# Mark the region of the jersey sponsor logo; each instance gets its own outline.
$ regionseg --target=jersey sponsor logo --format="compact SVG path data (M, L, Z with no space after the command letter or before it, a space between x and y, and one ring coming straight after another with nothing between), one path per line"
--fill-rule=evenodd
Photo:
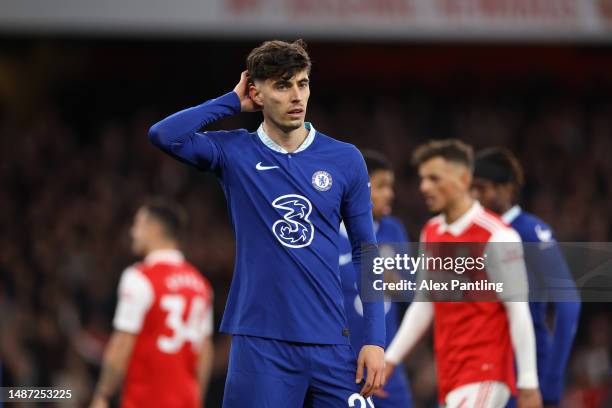
M262 162L258 162L256 165L256 169L262 171L274 169L278 169L280 167L278 166L266 166L262 165Z
M328 172L321 170L315 172L312 176L312 184L317 190L322 191L327 191L331 188L333 180L331 176Z
M284 212L283 219L278 220L273 224L272 229L273 233L282 245L292 248L300 248L308 246L312 242L314 235L314 227L309 218L312 211L312 204L306 197L295 194L288 194L276 198L272 203L273 207Z

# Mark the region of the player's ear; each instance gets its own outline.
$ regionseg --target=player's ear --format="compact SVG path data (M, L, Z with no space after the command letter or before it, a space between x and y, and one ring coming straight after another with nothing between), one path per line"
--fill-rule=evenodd
M510 202L510 203L514 201L515 192L515 188L513 184L509 183L506 183L499 186L499 195L503 198L505 202Z
M473 179L471 171L466 167L464 167L460 176L462 184L468 189L471 187Z
M263 106L263 99L260 88L257 83L250 83L249 86L249 96L252 101L256 104L260 106Z
M161 237L165 237L166 236L166 232L164 227L162 223L155 219L152 219L147 225L147 229L146 231L149 236Z

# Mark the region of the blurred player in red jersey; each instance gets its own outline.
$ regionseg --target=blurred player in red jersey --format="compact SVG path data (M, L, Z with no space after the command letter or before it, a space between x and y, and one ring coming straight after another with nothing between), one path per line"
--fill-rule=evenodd
M536 408L542 405L537 376L535 340L527 298L528 284L519 236L496 216L486 210L470 196L473 162L472 148L457 140L443 140L426 143L416 150L413 159L420 176L420 189L431 213L441 213L426 224L421 234L422 247L426 252L437 247L431 243L482 243L480 255L488 254L481 278L503 283L503 292L496 294L494 298L478 298L473 301L452 302L434 301L417 297L407 310L401 326L386 353L387 375L411 351L433 321L439 395L440 402L447 408L484 408L503 407L518 387L518 406L522 408ZM518 378L516 383L513 364L513 348L516 355ZM462 248L479 248L473 244Z
M212 367L213 348L211 337L213 330L212 292L210 284L192 265L185 261L178 244L180 234L187 218L181 207L174 203L156 199L144 205L137 211L131 231L133 253L144 257L144 261L127 268L121 276L118 293L119 298L113 322L114 331L105 352L101 373L90 408L104 408L118 389L125 375L121 404L123 408L142 407L178 407L193 408L202 406Z

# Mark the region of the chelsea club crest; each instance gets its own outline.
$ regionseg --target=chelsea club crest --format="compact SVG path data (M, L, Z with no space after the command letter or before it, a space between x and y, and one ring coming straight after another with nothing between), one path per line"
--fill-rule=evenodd
M332 185L332 177L328 172L321 170L315 172L312 176L312 184L317 190L322 191L326 191L330 189Z

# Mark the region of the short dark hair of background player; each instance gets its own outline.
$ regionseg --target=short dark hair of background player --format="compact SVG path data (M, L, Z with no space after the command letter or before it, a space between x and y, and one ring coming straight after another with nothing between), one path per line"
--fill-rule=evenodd
M390 171L394 171L389 161L386 156L379 152L373 150L365 149L361 151L367 166L368 172L370 176L375 172L379 170Z
M516 198L524 184L524 177L523 170L517 158L509 149L502 147L491 147L478 152L475 157L474 178L487 180L498 185L504 185L508 184L512 185Z
M187 225L188 221L188 217L186 211L179 204L164 198L157 197L148 199L143 205L142 208L146 210L148 214L159 222L162 226L166 237L175 240L180 241Z
M431 159L437 157L441 157L448 161L463 164L471 170L474 164L474 157L473 148L465 143L457 139L446 139L442 140L433 140L419 146L415 151L412 158L412 164L418 166Z

